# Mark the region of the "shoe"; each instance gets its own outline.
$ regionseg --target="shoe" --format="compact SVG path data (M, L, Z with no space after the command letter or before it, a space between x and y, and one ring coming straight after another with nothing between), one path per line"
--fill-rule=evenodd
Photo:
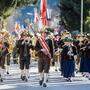
M68 82L72 82L70 78L67 78L66 81Z
M58 71L56 68L55 71Z
M8 74L9 74L8 70L7 73Z
M47 87L46 83L43 83L43 87Z
M30 78L30 76L27 77Z
M40 80L39 83L40 87L42 85L43 81L44 80Z
M22 79L23 78L22 74L20 78Z
M76 70L76 73L80 72L78 71L80 70Z
M25 80L25 76L22 76L21 74L21 78L23 82Z
M48 82L48 79L45 81Z
M53 60L52 62L52 66L55 66L55 62Z
M24 81L27 82L28 82L28 79L25 77Z
M18 64L18 63L15 59L14 62L13 60L14 64Z
M0 78L0 81L3 82L3 80L4 79Z
M69 78L69 82L72 82L71 78L70 80Z
M85 73L82 73L82 76L85 77Z

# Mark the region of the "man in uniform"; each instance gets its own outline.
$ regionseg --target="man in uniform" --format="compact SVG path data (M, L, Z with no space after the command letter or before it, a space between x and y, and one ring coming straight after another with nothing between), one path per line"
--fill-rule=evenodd
M44 41L45 39L45 42L48 46L49 54L45 49L45 47L44 49L41 43L43 43L39 41L39 40L38 38L36 44L35 48L37 52L38 58L39 56L38 65L38 70L40 74L40 82L39 80L40 87L42 84L44 88L45 87L48 86L46 84L47 80L50 67L51 53L52 49L53 51L52 44L52 43L50 39L46 36L46 32L42 33L42 36L38 37L41 38L42 37Z
M3 42L1 50L0 63L0 70L1 68L0 73L0 81L3 82L3 78L5 73L5 59L8 52L8 47L9 47L7 42Z
M54 40L54 59L55 67L55 71L59 70L58 69L58 67L57 69L59 62L60 64L60 55L61 49L64 44L64 42L62 41L60 36L58 32L55 32L54 35L55 36L53 42Z
M26 32L22 32L24 33L21 33L21 37L18 41L16 46L17 46L20 57L20 64L21 74L21 78L24 82L24 80L27 81L28 81L28 76L29 78L28 74L29 76L29 68L31 55L30 54L30 49L33 49L32 43L30 39L31 38L27 36L30 35Z

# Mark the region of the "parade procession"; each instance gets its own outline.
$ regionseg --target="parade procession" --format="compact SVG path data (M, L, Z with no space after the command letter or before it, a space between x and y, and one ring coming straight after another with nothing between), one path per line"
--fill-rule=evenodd
M88 79L86 80L90 81L90 28L88 29L89 33L83 33L79 31L82 30L82 29L74 31L75 30L71 30L71 28L67 26L68 24L61 18L59 9L56 9L60 7L58 6L55 10L54 8L50 9L50 7L55 5L53 3L57 2L57 4L59 0L32 0L35 1L33 3L34 5L21 8L22 6L21 4L20 9L16 8L18 9L13 8L12 10L15 10L9 17L5 19L0 17L0 85L4 84L7 82L8 84L8 79L13 80L11 81L15 80L15 82L26 83L28 82L31 83L34 81L38 82L39 87L47 87L49 83L55 80L57 80L54 82L59 82L57 81L61 79L60 83L64 82L69 83L75 82L75 78L79 77L76 75L80 75L83 78ZM14 4L15 3L18 3L17 0L12 0ZM54 75L53 79L52 80L52 75ZM36 2L38 1L39 5ZM13 69L14 67L15 71ZM52 14L51 12L52 9ZM25 17L23 16L26 15ZM58 74L58 79L57 77Z

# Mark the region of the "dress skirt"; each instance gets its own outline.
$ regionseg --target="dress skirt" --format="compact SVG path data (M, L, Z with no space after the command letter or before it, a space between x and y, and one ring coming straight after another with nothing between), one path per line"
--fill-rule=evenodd
M85 57L81 58L80 67L80 72L89 72L90 74L90 58L87 57L83 58Z
M63 76L63 77L67 78L70 77L74 77L75 64L75 61L73 60L61 60L61 72Z

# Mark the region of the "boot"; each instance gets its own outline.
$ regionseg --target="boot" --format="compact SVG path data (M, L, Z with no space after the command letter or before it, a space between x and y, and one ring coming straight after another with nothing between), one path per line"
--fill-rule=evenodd
M66 81L68 82L72 82L71 79L72 78L67 78Z
M21 78L23 82L25 80L25 76L22 76L21 74Z
M28 80L26 76L25 75L24 81L27 82L28 82Z
M47 87L46 83L43 83L43 87Z
M8 74L9 74L8 70L7 73Z
M43 83L43 80L40 80L39 83L40 87Z
M0 78L0 82L3 82L3 80L4 79Z

